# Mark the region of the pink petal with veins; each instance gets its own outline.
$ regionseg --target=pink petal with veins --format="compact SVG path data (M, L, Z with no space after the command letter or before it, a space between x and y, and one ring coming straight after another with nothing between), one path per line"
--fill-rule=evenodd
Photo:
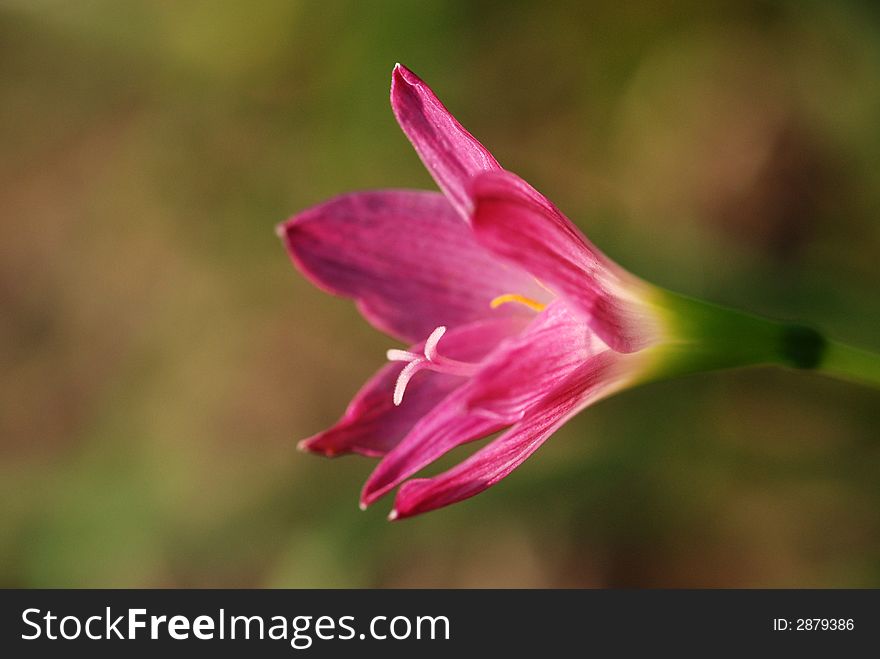
M540 300L549 300L550 294L539 286L528 273L502 261L478 244L469 226L460 219L442 194L420 191L387 190L346 194L301 212L278 228L294 263L318 286L332 293L355 299L362 314L377 328L408 343L422 341L439 325L451 328L486 318L513 316L528 318L535 314L520 305L508 304L493 310L489 304L495 297L513 291Z
M532 323L526 332L507 342L503 353L488 359L469 383L469 393L466 403L469 410L512 421L519 420L525 410L541 400L560 382L596 353L609 348L584 325L583 318L560 299L551 303Z
M469 219L471 207L468 185L471 178L478 174L489 171L499 171L501 167L489 151L466 130L445 107L426 83L404 66L397 64L392 74L391 99L392 109L402 129L410 140L425 166L463 219Z

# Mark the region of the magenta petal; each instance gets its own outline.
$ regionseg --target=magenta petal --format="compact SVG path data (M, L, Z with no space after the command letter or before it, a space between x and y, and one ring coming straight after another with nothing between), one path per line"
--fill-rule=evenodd
M472 177L483 172L501 170L500 166L495 159L451 114L427 85L409 69L398 63L392 73L391 104L396 118L426 167L462 218L469 219L471 207L468 185Z
M395 506L390 516L393 519L408 517L451 504L476 495L506 477L532 454L564 423L587 405L611 393L618 380L615 368L619 356L607 349L578 368L548 396L543 401L527 412L526 416L503 435L489 444L455 467L433 478L412 480L403 484L396 497Z
M367 480L362 493L362 504L368 505L435 460L457 446L486 436L519 421L525 409L539 401L589 357L593 346L589 329L578 315L570 313L563 302L553 302L522 333L504 342L487 357L474 377L425 416L395 448L387 454Z
M318 286L332 293L356 299L360 311L374 326L408 343L422 341L440 324L451 328L486 318L514 316L527 317L534 314L520 305L509 304L490 310L491 299L511 291L545 301L549 296L527 273L497 258L477 242L469 226L460 220L447 200L440 193L390 190L347 194L303 211L278 228L293 261Z
M464 404L466 384L451 394L413 426L411 431L382 460L365 483L361 495L361 505L367 507L414 473L458 445L487 436L509 425L503 421L476 413L468 412Z
M490 357L468 385L469 393L466 402L468 409L499 418L511 423L519 420L526 409L541 400L561 382L599 350L607 350L606 346L592 333L580 314L573 312L563 300L553 302L533 321L525 332L507 342L502 351Z
M415 377L408 386L401 405L395 407L392 398L396 380L403 366L399 361L385 365L365 384L352 400L343 416L333 427L301 442L302 449L324 454L330 457L352 452L372 457L382 456L396 446L422 416L431 411L437 404L465 382L465 378L441 373L425 372ZM503 318L475 323L447 331L443 339L443 351L446 356L465 361L479 361L505 338L521 330L526 321L516 318ZM411 347L412 352L421 352L425 344L421 343Z
M462 378L441 374L436 377L416 378L409 387L406 398L398 408L393 405L392 396L396 380L403 366L400 362L386 364L358 391L343 416L334 426L298 443L301 449L332 457L348 453L356 453L370 457L380 457L393 448L420 418L452 391L464 382Z
M646 285L616 265L595 248L555 206L528 184L509 172L482 174L472 185L475 207L472 220L478 241L495 253L527 270L545 285L568 300L584 313L594 331L612 348L621 352L632 352L644 347L655 338L655 322L645 306L638 298Z

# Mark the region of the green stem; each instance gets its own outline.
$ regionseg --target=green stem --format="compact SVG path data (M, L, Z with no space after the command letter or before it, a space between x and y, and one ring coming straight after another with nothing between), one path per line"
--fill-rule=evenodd
M774 365L819 372L830 376L880 387L880 355L827 339L811 327L756 316L664 290L657 290L656 307L665 313L671 329L670 340L648 349L656 354L655 368L645 374L647 380L664 378L696 372L754 365Z
M855 381L873 386L880 387L880 354L875 353L834 341L828 341L824 356L816 370L834 377Z
M656 369L648 376L662 378L698 372L757 365L794 365L783 353L786 333L790 331L789 325L665 290L658 290L657 310L666 317L670 333L667 340L650 349L656 354Z

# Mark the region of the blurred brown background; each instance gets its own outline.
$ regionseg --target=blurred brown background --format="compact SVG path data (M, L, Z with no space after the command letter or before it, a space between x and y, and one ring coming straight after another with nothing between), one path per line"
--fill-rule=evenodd
M434 187L393 120L387 101L391 66L400 60L421 75L498 158L555 200L607 252L635 272L670 288L774 316L807 320L850 342L880 350L880 14L874 2L384 2L1 0L0 25L0 585L12 586L880 586L880 392L799 373L762 370L704 375L627 392L583 413L505 482L469 502L398 524L383 521L391 501L360 513L356 496L373 463L361 458L326 460L294 452L295 441L330 425L394 343L362 322L351 304L314 290L292 267L272 229L289 214L334 194L362 187Z

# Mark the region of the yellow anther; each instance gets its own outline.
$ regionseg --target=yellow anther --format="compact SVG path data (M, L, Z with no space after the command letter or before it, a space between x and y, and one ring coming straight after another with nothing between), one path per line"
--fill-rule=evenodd
M541 311L547 306L535 300L518 294L505 294L494 298L490 303L490 307L494 309L504 304L513 302L522 304L536 311Z

